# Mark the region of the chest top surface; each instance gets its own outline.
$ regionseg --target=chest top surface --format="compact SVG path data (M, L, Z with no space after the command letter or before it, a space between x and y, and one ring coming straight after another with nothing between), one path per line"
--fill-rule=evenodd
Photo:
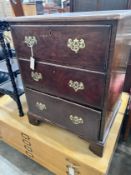
M118 20L126 17L129 16L131 17L131 10L115 10L113 11L103 11L85 12L79 12L71 13L55 14L41 15L37 16L17 17L9 17L6 19L10 22L36 22L53 21L63 21L64 19L65 23L67 21L89 21L94 20L92 21L101 20Z

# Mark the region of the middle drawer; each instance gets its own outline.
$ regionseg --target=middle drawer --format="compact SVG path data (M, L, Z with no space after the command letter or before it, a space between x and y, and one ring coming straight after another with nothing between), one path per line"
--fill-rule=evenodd
M81 104L86 105L92 106L97 108L102 109L103 105L104 92L105 78L105 74L103 73L89 72L89 71L73 68L46 63L36 63L36 67L34 71L30 69L30 62L26 60L19 60L19 63L22 74L23 80L26 87L29 87L45 93L53 95L76 102Z

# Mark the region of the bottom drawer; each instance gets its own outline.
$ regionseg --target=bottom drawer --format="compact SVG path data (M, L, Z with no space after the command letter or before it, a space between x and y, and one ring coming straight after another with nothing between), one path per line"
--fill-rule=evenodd
M32 90L28 89L26 89L26 93L27 101L29 109L29 112L37 116L39 116L40 120L46 121L55 124L68 130L76 134L86 140L98 140L100 125L101 116L101 112L70 102L62 99Z

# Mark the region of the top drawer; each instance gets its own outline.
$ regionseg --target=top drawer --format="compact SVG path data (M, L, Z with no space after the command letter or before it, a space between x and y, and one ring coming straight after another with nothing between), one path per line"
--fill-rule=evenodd
M57 64L86 69L104 72L106 68L106 64L108 57L110 40L111 30L111 26L109 25L52 25L48 26L44 25L19 25L15 26L11 26L16 50L18 58L30 59L31 53L31 48L36 61L41 61Z

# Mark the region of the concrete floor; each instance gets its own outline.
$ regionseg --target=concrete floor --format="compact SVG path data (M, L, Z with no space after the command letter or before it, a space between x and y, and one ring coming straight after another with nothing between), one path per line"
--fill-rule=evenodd
M41 166L36 163L17 151L6 144L2 141L0 141L0 175L52 175L54 174L50 172ZM131 175L131 136L126 143L119 141L117 148L112 160L108 175Z
M128 142L124 142L120 140L122 139L119 139L119 142L116 150L113 157L109 171L108 175L131 175L131 134L130 132L130 136L127 141Z

